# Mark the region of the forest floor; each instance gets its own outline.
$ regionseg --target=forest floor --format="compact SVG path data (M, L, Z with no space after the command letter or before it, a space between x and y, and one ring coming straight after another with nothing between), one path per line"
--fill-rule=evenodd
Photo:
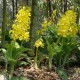
M15 78L17 75L17 77L21 77L22 76L27 78L27 80L62 80L56 72L55 69L57 67L53 66L52 70L50 70L45 66L40 67L42 68L34 69L34 68L32 65L31 67L27 65L24 66L20 66L22 67L15 68L14 74ZM73 66L68 67L65 69L68 75L68 80L80 80L80 66L75 65ZM3 66L0 66L0 73L2 73L4 69ZM1 80L1 77L0 79Z
M41 69L39 69L35 70L34 68L20 67L14 71L14 74L18 76L24 76L30 79L31 80L61 80L57 73L53 70L49 70L48 68L44 67ZM70 67L66 70L68 74L68 80L80 80L80 68L76 66L72 67Z
M14 76L21 77L19 76L23 76L27 78L26 80L61 80L61 79L57 73L53 70L50 70L46 67L40 68L36 70L32 67L31 68L27 66L23 67L20 67L15 69L14 74ZM80 67L76 66L72 67L70 67L66 70L68 74L68 80L80 80ZM0 65L0 70L2 73L2 69L3 70L1 66ZM2 79L1 78L0 76L0 79L1 80L4 80Z

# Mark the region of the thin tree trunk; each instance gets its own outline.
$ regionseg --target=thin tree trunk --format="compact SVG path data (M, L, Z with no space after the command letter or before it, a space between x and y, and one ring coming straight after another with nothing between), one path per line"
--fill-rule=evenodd
M5 38L6 28L5 30L6 24L6 0L3 0L3 15L2 28L2 33L1 46L4 47L5 45Z
M51 0L48 0L48 4L49 10L49 15L51 18L52 12L52 7Z
M46 14L48 20L50 16L51 18L52 12L52 7L51 0L46 0L46 5L47 3L46 10Z
M15 14L14 7L14 0L12 0L12 4L13 10L12 15L13 13L13 20L15 18Z
M77 20L76 21L78 25L79 23L80 11L79 12L80 8L80 7L77 8L77 9L76 13L77 11ZM78 7L79 6L80 4L80 0L77 0Z
M61 13L63 13L63 0L61 0L60 6L61 8Z
M29 1L27 0L26 3L27 1L27 5L29 5Z
M47 3L46 10L46 16L48 20L48 0L46 0L46 5Z
M77 18L76 23L79 24L79 10L78 7L76 13L77 11Z
M37 22L38 18L37 20L38 10L38 6L37 8L38 4L38 0L32 0L32 6L31 19L30 32L30 47L33 51L33 53L35 49L34 44L35 40L36 41L37 36L36 32L37 26Z
M67 10L67 0L64 0L64 14Z
M17 7L18 1L16 0L16 15L17 13Z

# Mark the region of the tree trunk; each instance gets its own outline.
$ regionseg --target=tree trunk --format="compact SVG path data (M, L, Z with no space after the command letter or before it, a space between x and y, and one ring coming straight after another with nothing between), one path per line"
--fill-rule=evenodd
M46 14L48 20L50 16L51 18L52 12L52 7L51 0L46 0L46 5L47 3L46 10Z
M38 0L32 0L32 5L31 18L30 31L30 47L33 51L32 50L33 54L35 49L34 44L37 38L36 29L37 31L37 24L38 18L37 20L38 10Z
M79 23L80 11L79 12L80 8L80 6L79 8L78 6L76 11L77 13L77 20L76 21L78 25ZM79 7L80 4L80 0L77 0L77 3Z
M67 0L64 0L64 14L67 10Z
M61 0L60 6L61 8L60 12L61 11L62 14L63 12L63 0Z
M27 5L29 5L29 1L27 0L26 3L27 1Z
M2 33L1 46L4 47L5 45L5 38L6 28L5 30L6 24L6 0L3 0L3 15L2 28Z
M16 18L15 17L14 5L14 0L12 0L12 1L13 13L12 11L13 16L12 19Z
M46 5L47 3L46 10L46 16L48 20L48 0L46 0Z
M49 11L49 15L51 18L52 12L52 7L51 0L48 0Z
M16 15L17 13L17 5L18 1L16 0Z

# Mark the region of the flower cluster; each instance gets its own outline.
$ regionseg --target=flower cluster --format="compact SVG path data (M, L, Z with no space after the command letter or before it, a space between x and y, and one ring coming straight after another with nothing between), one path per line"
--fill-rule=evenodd
M48 21L46 19L42 24L42 28L39 30L38 31L39 34L43 35L46 30L48 26Z
M17 40L17 39L21 41L24 40L25 41L29 41L29 36L30 22L30 15L31 17L30 10L28 9L25 8L27 7L23 7L23 8L19 10L17 16L16 14L16 18L13 25L12 26L12 30L10 30L11 37L13 40Z
M64 37L71 36L71 37L75 36L78 30L77 28L76 19L76 12L72 11L74 10L69 10L67 11L66 11L64 15L63 14L60 20L59 20L58 24L59 28L58 26L58 32L57 30L58 35L60 35Z
M41 38L39 38L35 43L34 45L36 48L40 47L44 47L43 39Z
M53 11L51 17L51 19L54 23L55 21L55 19L57 11L56 9L54 10Z
M43 23L42 24L42 25L41 29L37 31L37 33L43 35L45 31L46 31L49 26L53 25L55 18L56 14L56 10L54 10L49 20L45 19Z

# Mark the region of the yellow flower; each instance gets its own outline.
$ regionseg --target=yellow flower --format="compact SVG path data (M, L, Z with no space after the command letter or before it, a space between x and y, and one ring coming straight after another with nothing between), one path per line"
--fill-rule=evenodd
M37 33L43 35L46 30L48 26L49 25L47 20L43 20L45 21L42 23L42 26L40 30L37 30Z
M58 23L58 27L57 34L63 36L64 37L71 36L75 36L78 30L77 28L76 21L76 12L75 12L72 10L68 10L68 12L67 10L63 16L62 14L62 16Z
M50 22L52 20L54 22L57 10L53 10L51 18Z
M71 37L75 36L78 31L78 29L74 26L75 27L70 27L69 31L71 36Z
M57 31L58 35L63 35L61 36L66 37L68 34L68 30L69 28L64 26L60 26L58 29L58 33Z
M36 48L40 47L44 47L43 39L41 38L39 38L35 43L34 45Z
M48 28L52 25L54 24L54 22L56 14L56 10L54 10L50 18L50 20L45 19L43 23L42 22L42 26L40 30L37 30L37 33L43 35Z
M45 20L42 25L42 26L44 29L45 31L48 25L48 21L46 20Z
M14 40L18 40L16 39L22 40L29 41L29 35L30 23L30 19L31 13L30 15L30 10L26 9L26 7L23 7L23 8L19 10L17 16L16 14L16 18L13 25L12 26L12 30L10 30L11 38Z

